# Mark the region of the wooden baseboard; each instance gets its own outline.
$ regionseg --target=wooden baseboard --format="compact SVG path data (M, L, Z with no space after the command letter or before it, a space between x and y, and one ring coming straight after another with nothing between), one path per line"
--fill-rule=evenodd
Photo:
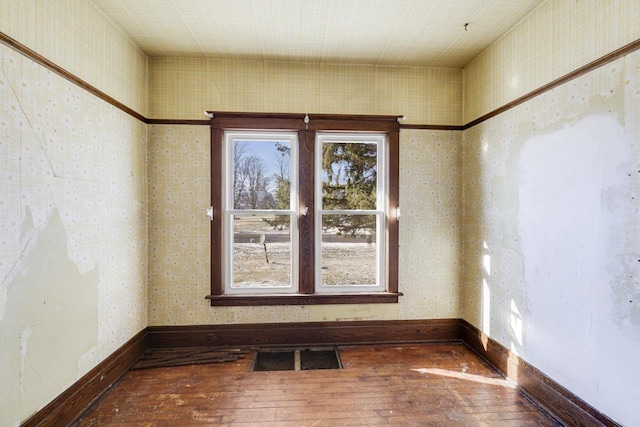
M620 427L620 425L579 398L574 394L513 353L508 349L489 337L474 326L465 320L461 320L460 337L463 342L491 364L506 377L517 383L522 392L564 423L569 426L610 426Z
M144 352L148 348L147 329L141 331L56 398L45 407L24 422L22 426L62 426L69 425L77 419L115 383L121 376L125 374Z
M202 326L148 327L149 347L185 347L231 345L256 346L285 346L331 344L370 344L445 341L457 340L459 336L460 319L435 319L431 320L327 322L310 322L265 324L213 325Z
M464 320L460 319L434 319L430 320L317 322L258 324L174 326L151 326L139 333L40 411L25 422L25 426L67 425L76 420L116 382L148 348L193 347L225 345L263 347L314 345L329 345L411 343L449 341L460 341L464 343L504 375L517 383L521 391L568 426L608 426L619 427L620 425L591 406Z

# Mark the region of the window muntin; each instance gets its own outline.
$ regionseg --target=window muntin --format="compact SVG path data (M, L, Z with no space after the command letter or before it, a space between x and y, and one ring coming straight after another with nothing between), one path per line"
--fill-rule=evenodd
M386 290L385 269L386 250L385 241L388 205L386 194L388 184L386 169L387 148L385 134L317 133L316 138L315 160L316 164L315 190L316 194L315 234L316 246L316 292L323 293L356 292L378 292Z
M224 191L225 196L223 225L224 229L224 289L227 294L268 293L290 293L298 291L297 220L297 134L281 132L224 132Z

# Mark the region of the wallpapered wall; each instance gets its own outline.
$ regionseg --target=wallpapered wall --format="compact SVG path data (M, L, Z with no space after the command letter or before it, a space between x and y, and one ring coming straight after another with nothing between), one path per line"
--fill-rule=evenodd
M149 325L171 325L338 320L452 318L461 316L459 241L460 219L460 166L461 132L401 130L400 187L400 201L403 213L400 223L400 289L404 294L399 304L379 304L323 306L211 307L204 298L209 292L210 223L205 214L210 192L209 129L205 126L151 125L149 131L148 164L149 215Z
M98 9L90 1L84 0L0 0L0 30L9 36L88 83L144 116L148 115L147 72L147 57Z
M204 297L210 293L209 270L209 222L204 213L209 203L209 127L154 125L149 127L148 175L149 197L149 325L310 321L318 320L409 319L459 317L461 307L459 277L460 271L460 133L451 131L403 130L400 136L400 199L403 215L400 225L400 289L405 295L399 304L379 304L323 306L233 307L210 307ZM343 113L348 114L405 114L408 123L461 124L461 70L454 69L270 62L264 61L215 60L172 58L151 58L150 63L151 117L202 119L204 110Z
M404 115L407 123L458 125L462 124L462 69L297 63L235 60L169 58L150 58L149 92L153 94L150 101L150 117L158 118L204 119L204 110L262 112Z
M469 122L585 65L637 39L640 26L640 3L636 0L601 0L587 1L565 0L547 0L520 23L494 43L464 68L464 124Z
M145 167L146 125L122 112L5 46L0 44L0 331L0 425L13 425L23 421L58 395L147 325L147 294L146 172ZM0 30L116 98L141 111L146 109L146 58L87 1L4 1L0 3Z
M463 132L463 316L469 321L596 408L625 425L638 425L640 418L636 409L640 376L633 368L640 346L640 209L640 51L617 60ZM465 69L465 120L472 119L524 93L510 82L522 82L528 91L640 37L640 4L636 2L583 2L549 1Z

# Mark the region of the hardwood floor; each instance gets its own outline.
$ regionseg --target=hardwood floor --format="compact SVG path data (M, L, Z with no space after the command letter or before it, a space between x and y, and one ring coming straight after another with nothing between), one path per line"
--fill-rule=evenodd
M233 362L131 371L79 421L78 426L192 426L213 425L236 426L298 426L379 425L418 426L554 426L561 425L533 404L463 344L453 343L339 347L344 370L250 372L254 354Z

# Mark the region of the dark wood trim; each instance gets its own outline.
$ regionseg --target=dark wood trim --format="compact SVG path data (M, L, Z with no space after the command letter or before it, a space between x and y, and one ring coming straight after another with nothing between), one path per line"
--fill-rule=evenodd
M362 321L347 321L253 324L148 327L151 348L214 346L222 345L263 346L325 345L403 343L458 340L460 319L433 319L428 320Z
M228 130L271 130L294 131L304 129L304 123L303 118L273 118L258 116L252 118L243 116L234 117L232 116L222 116L216 113L210 123L212 128Z
M466 129L464 125L435 125L413 124L400 124L400 129L431 130L457 131L462 131Z
M267 119L296 120L303 120L305 115L302 113L284 113L262 112L253 112L231 111L209 111L205 111L213 120L226 118L249 119L247 120L258 119Z
M224 273L223 262L223 216L222 218L223 194L222 188L223 184L222 168L214 165L223 165L223 141L224 135L222 130L212 127L211 132L210 145L211 173L210 198L214 213L210 228L211 241L210 270L210 281L211 293L214 295L222 295L222 282Z
M196 119L155 119L151 118L149 119L145 119L145 124L158 125L186 125L205 126L209 126L211 122L209 119L198 120Z
M491 338L465 320L461 320L460 337L464 343L492 365L506 377L515 381L523 392L553 415L568 425L575 426L602 426L620 427L620 425L585 402L568 390Z
M299 294L314 294L315 290L315 245L313 244L315 237L315 165L314 159L315 155L315 131L303 130L298 132L299 154L298 170L299 206L298 212L302 212L307 207L306 215L298 214L299 276Z
M341 119L317 118L314 116L310 116L310 121L307 128L319 131L373 132L396 132L400 129L397 121L367 119L362 116L345 116Z
M341 304L398 303L398 263L399 227L395 213L399 203L399 116L340 115L273 113L220 112L207 111L211 118L211 180L212 184L211 195L212 205L216 207L216 201L221 201L223 191L221 171L224 160L220 152L224 143L224 132L228 130L293 130L298 132L299 158L297 165L299 173L299 199L298 212L299 230L298 241L300 249L298 258L299 264L297 273L299 281L298 293L293 295L225 295L222 284L224 271L222 262L223 252L223 224L221 218L214 218L211 229L211 293L206 297L212 306ZM314 228L315 186L315 130L357 132L362 131L386 133L389 146L389 213L385 230L387 243L385 256L386 268L386 293L337 294L333 295L315 294L315 232ZM300 214L305 207L309 208L306 216Z
M95 402L111 388L129 369L148 348L148 340L147 329L144 329L100 363L46 406L24 422L22 426L57 426L68 425L76 420Z
M0 42L20 53L26 57L55 73L72 83L84 89L95 96L137 119L145 123L148 121L145 117L93 86L61 67L24 45L5 34L0 31Z
M371 121L385 121L397 124L399 119L402 119L403 116L399 115L355 115L333 114L322 114L314 113L309 115L310 119L313 120L339 121L347 119L348 120Z
M211 306L260 306L283 305L309 305L332 304L365 304L388 303L397 303L402 293L381 292L381 293L328 294L306 294L300 293L296 294L264 295L228 295L214 294L204 297L210 300Z
M553 89L572 80L582 76L600 67L640 49L640 38L618 49L563 76L498 108L464 125L463 131L481 123L507 111L527 101Z
M212 115L213 119L220 118L235 118L254 119L258 118L273 119L278 119L289 120L287 119L304 120L304 116L309 116L310 120L344 120L345 118L353 120L388 121L396 122L403 116L393 115L355 115L333 114L311 113L307 114L301 113L283 113L261 112L242 112L220 111L206 111L207 115Z
M388 200L387 231L387 242L386 271L387 291L391 293L396 293L399 289L398 281L399 271L398 263L399 241L399 226L397 214L397 209L400 203L399 198L399 160L400 156L399 143L399 130L394 132L388 132L387 135L389 142L389 182Z
M398 118L401 116L347 115L323 114L275 113L225 112L207 111L207 114L212 115L211 126L217 128L228 130L242 129L247 130L291 130L298 131L302 130L331 131L354 131L387 132L399 129ZM305 117L309 117L309 122L305 124Z

